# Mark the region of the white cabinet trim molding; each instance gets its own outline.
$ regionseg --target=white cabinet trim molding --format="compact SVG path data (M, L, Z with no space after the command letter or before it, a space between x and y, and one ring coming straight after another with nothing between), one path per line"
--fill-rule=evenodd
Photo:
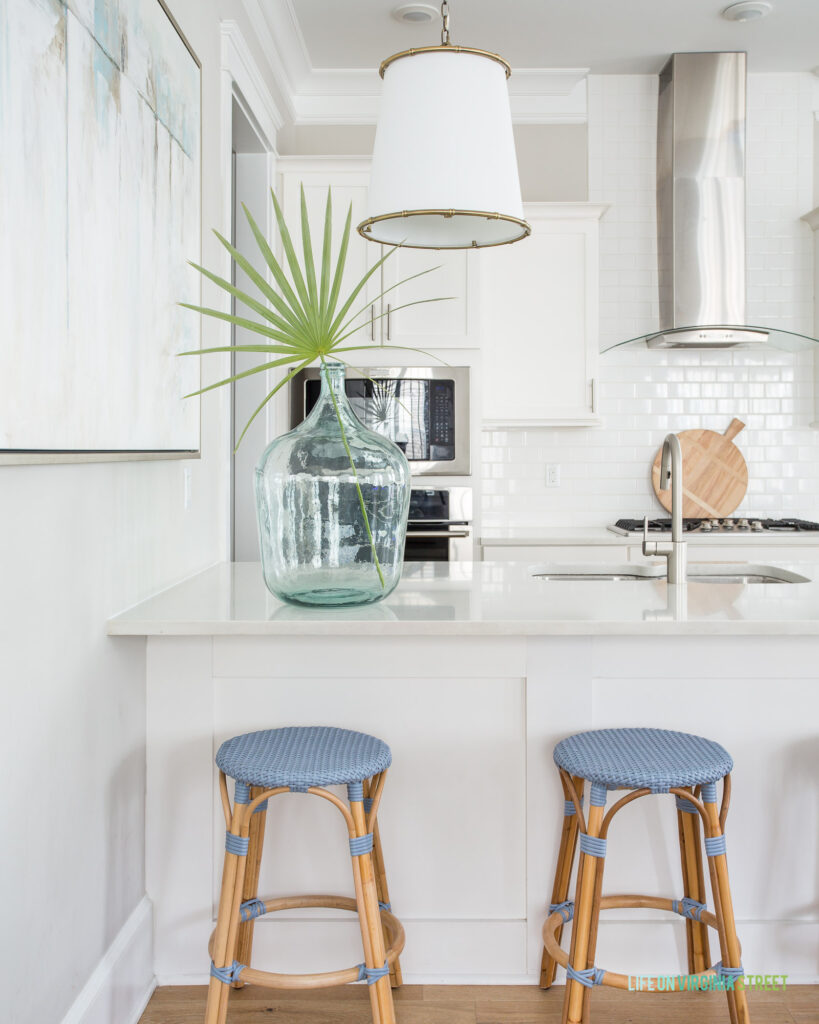
M238 24L232 20L225 20L220 23L221 43L221 69L229 73L235 86L245 101L251 115L267 139L270 149L275 149L277 131L284 125L284 118L266 84L252 56L245 38Z

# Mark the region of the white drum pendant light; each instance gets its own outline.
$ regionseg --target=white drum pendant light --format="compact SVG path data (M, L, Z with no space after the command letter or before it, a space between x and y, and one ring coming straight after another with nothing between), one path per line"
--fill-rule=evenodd
M379 68L384 85L373 154L367 218L358 228L360 234L371 241L417 248L444 249L475 248L511 243L527 236L531 230L523 214L507 84L511 70L504 58L483 50L452 45L449 40L449 15L446 1L441 6L443 25L441 45L405 50L386 59Z

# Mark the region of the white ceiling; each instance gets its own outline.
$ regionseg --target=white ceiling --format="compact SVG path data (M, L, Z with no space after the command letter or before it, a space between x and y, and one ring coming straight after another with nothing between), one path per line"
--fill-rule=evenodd
M498 51L516 68L544 68L587 67L596 73L657 73L670 52L692 50L748 50L750 72L813 70L819 63L819 0L775 0L775 9L767 18L747 23L729 23L718 13L730 0L450 0L452 41ZM375 68L390 52L440 41L440 21L419 25L398 24L389 14L400 0L261 0L266 13L282 15L285 5L301 36L307 63L316 69Z

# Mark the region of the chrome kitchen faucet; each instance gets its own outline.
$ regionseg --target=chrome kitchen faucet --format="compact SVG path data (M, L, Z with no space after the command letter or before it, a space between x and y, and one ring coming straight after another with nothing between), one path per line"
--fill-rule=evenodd
M668 584L681 584L686 582L687 553L687 545L683 538L683 525L682 506L683 498L682 451L679 439L675 433L669 433L663 443L660 472L660 490L666 490L671 486L672 506L672 541L648 541L648 516L644 518L642 550L645 556L664 556L666 560L666 574Z

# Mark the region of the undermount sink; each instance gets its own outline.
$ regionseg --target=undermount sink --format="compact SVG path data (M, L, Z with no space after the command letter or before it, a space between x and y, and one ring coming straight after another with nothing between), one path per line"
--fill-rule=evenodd
M665 580L665 566L649 564L604 565L589 563L535 565L530 571L533 577L541 580L570 582L587 581L626 582ZM771 584L789 584L810 582L808 578L794 572L774 566L749 563L690 563L685 582L696 583Z

